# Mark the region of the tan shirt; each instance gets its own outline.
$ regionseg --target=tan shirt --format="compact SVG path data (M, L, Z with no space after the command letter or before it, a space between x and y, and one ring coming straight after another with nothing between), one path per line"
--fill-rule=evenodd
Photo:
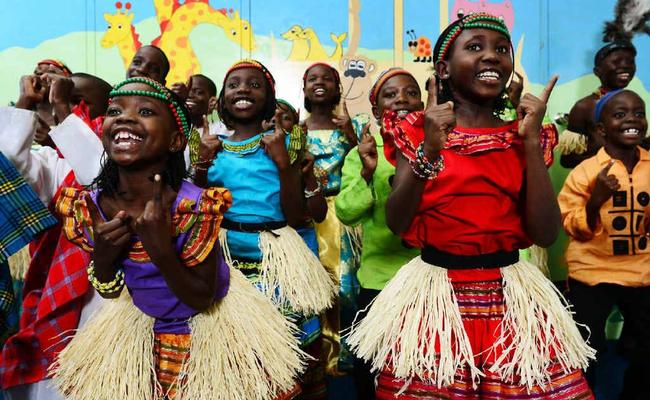
M628 173L623 163L617 160L608 172L617 177L621 188L600 208L600 216L596 229L592 232L587 223L586 205L596 184L597 175L612 159L602 147L595 156L582 162L568 176L558 198L563 220L563 226L570 238L566 255L570 277L586 284L611 283L632 287L650 286L650 245L647 237L640 234L645 211L650 211L650 153L639 147L640 158L632 173Z

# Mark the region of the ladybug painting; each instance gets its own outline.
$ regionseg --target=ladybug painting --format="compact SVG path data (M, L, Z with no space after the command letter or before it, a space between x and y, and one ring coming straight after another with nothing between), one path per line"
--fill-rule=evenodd
M417 39L413 29L406 32L410 37L408 44L409 51L414 55L414 62L432 62L432 55L433 51L430 39L426 37L422 36Z

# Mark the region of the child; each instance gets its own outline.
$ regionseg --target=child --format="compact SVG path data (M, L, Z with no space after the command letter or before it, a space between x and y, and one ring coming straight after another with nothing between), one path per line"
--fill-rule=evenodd
M327 362L329 374L336 374L339 368L348 370L351 366L351 359L345 347L340 348L340 330L352 322L356 308L355 296L358 291L358 283L355 276L357 265L357 233L343 226L336 217L334 202L335 196L339 193L341 184L341 171L345 157L351 148L357 145L363 127L368 121L367 116L350 117L344 101L342 105L342 112L339 116L334 112L341 102L341 83L338 71L326 63L315 63L306 69L303 78L304 107L310 114L303 124L307 130L307 149L315 157L314 172L320 182L321 190L327 199L328 209L327 216L323 222L316 224L316 228L321 262L338 281L340 300L332 309L328 310L324 320L325 353L329 358Z
M336 213L341 222L349 226L361 225L363 238L360 267L357 276L361 287L357 303L359 310L364 310L395 274L400 267L417 255L417 250L405 248L399 237L393 234L386 225L385 208L386 201L391 190L391 182L396 170L386 159L383 153L383 141L379 133L369 134L367 124L359 146L351 150L345 159L342 172L342 184L340 193L336 198ZM405 118L408 113L423 110L420 89L414 77L408 71L398 68L391 68L380 74L370 91L370 101L375 118L380 122L385 110L398 113L399 118ZM370 373L370 368L357 358L354 371L358 399L374 399L374 378Z
M518 250L534 244L548 247L555 239L561 218L545 165L551 162L553 129L542 127L545 105L557 77L552 78L539 99L526 93L517 107L518 121L507 123L499 118L507 99L506 88L513 71L512 43L506 26L500 18L479 12L456 20L441 34L434 49L435 76L431 81L426 109L398 120L396 112L385 115L382 126L392 142L384 151L390 157L390 147L396 147L397 166L392 192L386 203L387 225L410 245L421 249L421 255L402 267L374 301L366 317L353 330L348 340L357 354L379 371L377 399L426 397L465 398L500 398L499 394L522 399L560 399L593 398L579 368L585 368L593 352L584 341L551 282L533 264L518 260Z
M44 94L44 100L34 105L34 109L37 113L39 118L38 123L38 130L35 136L36 142L42 145L50 146L52 143L47 136L47 132L49 128L57 125L57 120L52 108L53 105L49 103L49 89L50 83L48 79L36 79L37 90L42 90ZM33 74L38 78L42 78L44 74L66 77L70 77L72 73L70 69L61 61L53 59L46 59L38 62Z
M170 63L165 53L159 48L153 45L144 45L135 54L127 70L126 78L137 77L148 77L164 85L166 84L166 78L170 68Z
M312 346L320 335L319 313L330 306L334 291L333 282L318 260L291 226L301 222L303 216L302 197L297 157L289 147L290 137L283 132L280 124L275 124L275 131L263 131L262 121L280 120L280 114L276 109L275 82L269 71L256 60L244 60L233 65L226 74L219 97L218 110L221 119L234 133L211 151L202 141L201 159L195 169L198 181L207 178L207 184L228 187L236 201L225 214L221 240L227 262L245 273L268 297L273 299L284 314L292 318L303 333L300 338L302 348L313 355ZM325 398L324 383L317 387L303 387L303 395ZM305 383L310 386L312 371L308 369Z
M184 180L185 169L183 151L191 125L189 112L178 97L158 83L148 78L131 78L117 85L112 92L102 138L107 158L95 182L97 189L89 193L75 188L65 188L57 203L57 210L64 218L64 230L67 237L92 255L93 261L88 268L89 281L103 297L110 299L92 320L78 332L59 356L53 370L55 384L69 399L114 398L269 399L290 391L301 361L288 325L274 307L247 283L239 272L230 269L224 262L217 243L220 223L232 200L229 192L223 189L201 189Z
M569 295L576 313L575 320L588 326L590 333L586 332L600 357L606 350L605 323L613 305L617 305L626 320L620 344L629 363L626 372L622 399L650 399L648 384L650 376L650 338L648 334L650 310L650 252L648 245L650 222L644 215L650 208L650 154L639 146L647 131L645 104L637 94L628 90L617 90L608 93L599 100L595 108L596 133L604 138L605 145L596 155L579 164L569 175L559 196L564 227L570 238L566 256L569 267ZM587 376L591 385L595 386L596 364L589 368Z
M601 86L594 92L576 102L570 112L567 129L562 135L561 139L562 151L561 164L566 168L574 168L581 162L595 155L598 150L604 143L603 139L598 134L595 128L596 123L593 119L595 105L602 96L611 91L627 87L634 77L636 69L635 59L636 50L631 42L619 40L609 43L601 48L595 55L593 72L601 82Z

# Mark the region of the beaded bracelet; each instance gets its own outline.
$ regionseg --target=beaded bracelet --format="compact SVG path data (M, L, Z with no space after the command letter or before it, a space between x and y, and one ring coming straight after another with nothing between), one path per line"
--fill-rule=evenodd
M319 181L317 181L317 187L313 190L310 191L310 190L305 189L304 191L304 195L305 199L309 199L315 196L319 193L321 192L322 187Z
M416 156L413 160L409 159L409 163L416 176L422 179L433 180L444 170L444 156L439 155L435 162L431 163L424 153L424 143L421 143L416 150Z
M95 276L94 260L89 263L87 270L88 276L89 281L94 288L101 294L111 294L120 291L124 286L124 272L122 269L118 269L114 279L108 282L100 282Z

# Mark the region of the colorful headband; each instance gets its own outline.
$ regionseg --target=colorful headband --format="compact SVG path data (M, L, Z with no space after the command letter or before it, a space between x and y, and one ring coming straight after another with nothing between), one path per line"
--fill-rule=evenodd
M341 81L339 73L335 68L328 64L323 62L318 62L311 64L305 71L305 72L303 76L303 86L306 82L307 78L307 76L310 70L314 68L314 67L321 66L325 67L333 71L334 78L337 85L341 85Z
M401 68L397 67L393 67L383 71L379 76L371 88L369 95L369 100L372 106L377 106L377 97L383 86L389 79L395 76L400 75L407 75L411 77L415 80L415 77L409 72Z
M289 108L291 112L292 112L296 115L298 115L298 113L297 111L290 103L283 99L276 99L277 104L281 104Z
M236 70L242 69L249 68L257 69L262 72L269 83L273 91L275 92L275 80L270 72L263 64L256 60L249 59L245 59L237 62L230 67L226 73L224 79L222 87L225 87L225 82L227 78L230 73Z
M445 29L438 39L434 48L434 62L440 61L444 59L449 49L455 40L464 30L471 29L486 29L498 32L504 34L510 41L510 34L506 25L503 20L493 15L485 13L473 13L465 16L455 21Z
M597 103L595 108L594 115L594 122L600 122L600 118L603 110L606 104L615 96L623 91L625 89L618 89L607 93L600 98Z
M72 73L70 69L62 62L58 60L54 59L45 59L38 62L37 65L43 64L50 65L54 66L61 69L66 77L69 77Z
M188 139L191 131L190 119L187 110L174 100L171 91L163 86L158 82L152 79L145 77L132 77L116 85L109 94L109 100L119 96L142 96L154 98L160 100L168 104L174 118L181 133ZM141 83L150 86L155 91L139 90L120 90L122 87L132 83Z

